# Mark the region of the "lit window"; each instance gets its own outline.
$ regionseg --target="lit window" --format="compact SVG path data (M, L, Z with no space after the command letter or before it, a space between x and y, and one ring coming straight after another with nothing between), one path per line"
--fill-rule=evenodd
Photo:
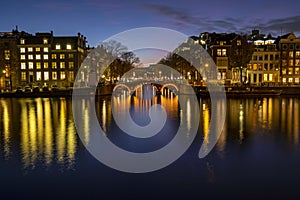
M28 54L28 59L31 60L33 59L33 55L31 53L29 56Z
M74 68L74 62L69 62L69 68Z
M21 72L21 79L22 81L26 81L26 72Z
M282 79L283 83L286 83L286 78L284 78Z
M26 63L21 63L21 69L24 70L26 69Z
M47 69L48 67L48 63L44 63L44 69Z
M4 52L5 56L5 60L10 60L10 50L5 50Z
M297 56L295 57L300 57L300 51L296 51L295 55Z
M43 50L44 52L48 52L48 47L44 47Z
M43 39L43 44L48 44L48 39Z
M44 73L44 79L45 81L49 80L49 73L50 72L46 71Z
M299 67L295 68L295 74L299 75L299 68L297 68Z
M25 48L20 48L20 53L25 53L26 52Z
M66 76L65 71L61 71L60 74L60 79L63 80L67 77Z
M41 55L39 54L36 55L36 60L40 60L41 59Z
M293 68L288 68L288 73L289 75L293 74Z
M74 58L74 54L69 54L69 58Z
M295 83L299 84L299 78L295 78Z
M74 72L73 71L69 71L69 80L74 81Z
M56 54L52 54L52 59L56 59L56 57L57 59Z
M52 68L55 69L57 68L57 63L56 62L52 62Z
M60 62L60 67L61 69L65 68L65 62Z
M52 80L57 80L57 72L52 72Z
M227 54L226 53L226 49L222 49L222 56L226 56Z
M36 73L36 79L37 81L41 81L42 76L41 78L41 72L39 71L37 72Z
M269 81L273 81L273 74L269 74Z
M72 49L70 44L67 44L66 47L66 49L71 50Z
M217 56L221 56L222 50L221 49L217 49Z
M26 59L25 55L21 55L20 58L21 60L25 60Z
M28 52L32 52L33 50L33 48L32 47L28 47Z
M60 54L60 59L64 59L65 58L65 54Z
M290 83L294 82L293 81L293 78L289 78L288 81Z
M241 44L241 40L237 40L237 45L240 46Z
M33 62L28 62L28 67L29 69L33 69Z
M25 44L25 39L20 39L20 44Z
M40 47L36 47L35 50L36 52L40 52Z
M289 53L289 57L292 58L293 58L293 51L290 51Z
M283 68L282 70L282 74L285 75L286 73L286 68Z
M38 62L36 64L36 69L41 69L41 64L42 63Z
M48 54L44 54L46 55L43 55L43 59L46 60L48 60L49 56L48 58Z
M57 50L61 49L61 48L60 44L56 44L55 49Z
M253 64L253 70L257 70L258 66L257 68L257 64Z
M268 74L264 74L264 81L268 81Z

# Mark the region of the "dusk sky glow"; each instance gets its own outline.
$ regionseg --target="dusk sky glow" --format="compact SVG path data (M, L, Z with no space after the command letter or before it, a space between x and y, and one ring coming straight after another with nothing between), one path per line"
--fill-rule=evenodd
M111 36L118 33L129 29L150 26L169 28L175 30L179 31L187 35L198 35L202 32L238 32L249 33L254 28L260 29L262 33L266 34L271 33L276 36L293 31L298 36L300 32L300 5L298 0L294 0L278 1L280 0L267 1L251 0L253 1L230 0L225 1L217 0L202 1L194 0L189 0L183 1L175 0L171 1L157 0L148 1L144 0L134 0L130 1L112 0L108 1L98 0L90 0L82 1L77 0L69 1L65 0L39 1L34 0L22 1L11 0L2 5L1 18L2 20L0 32L11 31L17 24L19 29L33 34L37 32L49 32L53 30L55 35L75 35L79 32L87 37L89 46L96 46L101 42Z
M248 1L229 0L225 1L217 0L204 1L192 0L181 1L177 0L172 1L156 0L149 1L143 0L134 0L130 1L112 0L108 1L98 0L90 0L82 1L77 0L69 1L65 0L39 1L34 0L22 1L11 0L2 5L1 14L2 18L1 31L11 31L17 24L20 30L24 30L33 33L53 30L55 35L73 35L80 32L86 36L90 45L94 46L108 37L128 29L149 26L155 26L169 28L182 32L188 35L197 35L201 32L209 31L224 32L249 32L255 27L261 29L263 33L267 33L271 32L275 34L286 33L292 31L300 34L300 5L298 0L291 0L281 1L277 0L269 1L260 1L256 0Z

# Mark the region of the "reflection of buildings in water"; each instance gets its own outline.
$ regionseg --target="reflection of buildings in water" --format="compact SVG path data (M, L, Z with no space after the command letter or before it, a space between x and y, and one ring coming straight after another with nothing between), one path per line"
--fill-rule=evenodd
M20 126L21 134L21 138L22 160L25 168L29 167L34 168L37 162L44 162L45 166L50 166L54 159L60 164L65 164L69 167L74 166L76 149L77 144L74 125L71 119L70 110L68 110L66 105L67 103L65 99L60 99L56 101L52 101L49 99L37 99L33 100L21 100L19 101L21 108L21 128Z
M2 133L0 133L1 138L3 134L3 146L4 155L5 159L9 159L11 152L10 148L11 138L10 131L11 133L11 123L10 116L11 114L10 103L12 103L5 100L1 100L1 108L0 113L1 111L1 117L0 119L2 123L1 124L3 133ZM0 148L2 146L1 144ZM2 139L0 139L0 140L1 141Z
M240 143L242 143L244 139L244 117L243 104L241 103L239 107L240 107L239 114L239 139Z
M285 112L286 113L282 113L281 118L282 121L281 126L281 130L285 128L285 132L282 132L287 134L289 140L295 144L298 144L299 142L299 99L297 98L289 98L287 99L282 99L282 103L281 104L283 110L284 108Z
M214 117L215 115L216 119L213 119L216 123L220 122L222 114L226 111L226 106L224 102L220 101L216 101L216 107L212 109L211 106L211 101L207 100L200 99L200 112L202 112L202 119L203 141L206 146L212 142L213 142L213 140L217 139L216 148L220 156L222 156L225 150L227 137L227 131L226 120L224 126L225 127L222 127L221 133L218 138L215 137L217 137L216 133L218 132L217 127L211 127L210 124L212 114L211 111L215 112Z

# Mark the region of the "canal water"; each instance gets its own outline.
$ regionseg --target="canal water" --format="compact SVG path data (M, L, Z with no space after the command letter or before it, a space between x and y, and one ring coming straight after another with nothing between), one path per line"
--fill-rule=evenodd
M200 121L197 135L191 146L182 157L170 165L158 171L142 174L133 174L117 171L104 165L94 158L86 149L76 131L72 113L72 100L68 98L6 98L0 99L0 198L41 199L149 199L174 198L178 199L229 198L278 198L297 197L300 193L300 139L299 135L300 99L289 97L274 97L270 98L236 98L227 100L227 115L221 136L210 154L203 159L198 158L199 150L203 142L209 142L208 130L211 114L210 102L208 98L199 98L200 110ZM94 100L99 123L109 139L122 148L137 153L153 151L162 148L174 138L180 122L184 119L188 125L193 117L188 110L183 114L178 102L178 97L171 95L167 96L157 96L152 99L142 99L136 96L129 97L103 97L96 99L82 99L82 130L85 134L83 139L86 144L90 142L89 107ZM112 107L120 112L129 108L132 119L141 126L147 125L150 121L148 110L150 106L157 103L163 105L168 115L165 125L160 134L152 138L142 139L136 139L124 134L116 124L112 114ZM187 109L194 109L194 105L190 105Z

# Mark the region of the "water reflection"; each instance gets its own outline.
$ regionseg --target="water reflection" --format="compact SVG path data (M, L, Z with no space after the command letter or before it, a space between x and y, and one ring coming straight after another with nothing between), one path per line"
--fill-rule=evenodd
M58 164L64 166L63 168L73 168L75 163L77 144L77 139L71 111L71 101L63 98L61 99L35 98L37 99L0 99L0 122L1 144L5 158L9 158L12 153L15 157L20 155L24 169L33 169L37 167L45 166L49 167L53 164ZM21 153L18 155L19 149Z
M57 99L38 98L34 99L0 99L0 157L8 160L12 158L12 155L19 155L25 169L33 169L37 167L57 165L72 169L76 161L79 142L73 120L71 100L63 98ZM254 98L252 99L229 99L227 103L227 115L224 128L215 148L221 157L226 156L226 151L230 146L228 142L235 142L239 145L243 145L248 143L255 137L265 134L277 136L291 144L299 146L299 98ZM117 114L121 116L125 109L130 109L131 115L134 121L140 125L146 125L149 121L148 111L152 105L159 103L165 108L168 114L168 119L170 119L186 125L186 134L189 138L189 131L193 126L193 120L194 118L192 110L195 106L188 97L184 97L184 105L179 106L179 102L178 97L173 95L165 96L157 96L152 99L142 99L135 96L131 97L124 95L123 96L105 97L97 99L96 109L99 122L105 133L111 134L111 130L115 130L115 125L112 113L112 105L118 111ZM209 129L211 114L210 102L209 99L200 99L200 128L199 132L203 133L203 141L207 144L211 142L213 138L209 133ZM82 120L84 136L84 142L88 144L90 141L89 128L89 108L92 99L83 99L81 107L83 115ZM226 108L221 104L217 104L216 111L221 112ZM174 123L170 123L167 131L178 128ZM165 140L160 139L155 142L161 142L161 146L157 145L156 148L166 145ZM174 137L172 132L171 136L167 136L169 141ZM128 142L127 145L133 145L133 143ZM154 146L154 143L148 143Z
M11 124L10 119L10 107L9 102L4 102L6 101L2 102L1 103L2 110L1 114L0 119L2 123L1 125L2 127L3 137L3 141L1 147L3 144L3 148L5 159L8 159L10 156L10 146L11 138L10 133L11 129L10 124Z

